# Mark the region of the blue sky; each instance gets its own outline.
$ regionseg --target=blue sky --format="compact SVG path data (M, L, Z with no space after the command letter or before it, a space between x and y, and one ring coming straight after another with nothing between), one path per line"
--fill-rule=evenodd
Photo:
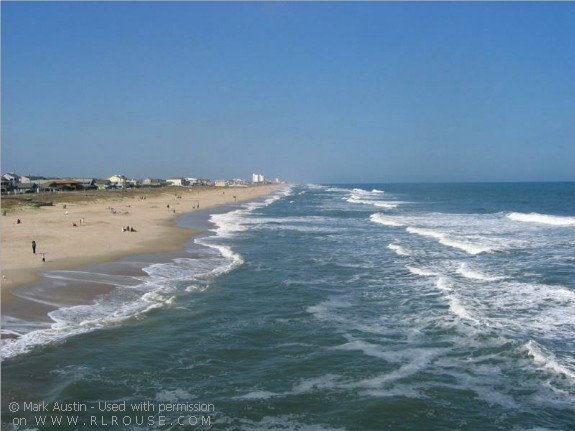
M316 3L2 2L2 172L39 175L106 177L116 173L134 177L194 176L215 178L250 177L253 172L300 182L474 181L575 181L575 3Z

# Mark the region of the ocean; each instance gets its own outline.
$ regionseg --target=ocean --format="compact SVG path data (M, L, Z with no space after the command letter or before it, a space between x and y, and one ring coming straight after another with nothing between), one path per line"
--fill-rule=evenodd
M38 302L49 302L51 291L89 283L103 288L91 304L51 304L50 319L28 322L13 316L3 316L3 330L20 338L2 341L2 430L169 430L192 429L229 430L575 430L575 183L486 183L478 184L392 184L292 185L263 200L181 217L180 225L207 231L189 241L185 252L166 255L138 256L112 264L46 274L46 282L23 293ZM142 273L127 270L136 266Z

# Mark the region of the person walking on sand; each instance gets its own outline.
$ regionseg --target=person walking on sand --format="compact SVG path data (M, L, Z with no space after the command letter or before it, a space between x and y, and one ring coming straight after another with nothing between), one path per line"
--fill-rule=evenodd
M33 239L32 244L33 255L34 254L36 254L36 243Z

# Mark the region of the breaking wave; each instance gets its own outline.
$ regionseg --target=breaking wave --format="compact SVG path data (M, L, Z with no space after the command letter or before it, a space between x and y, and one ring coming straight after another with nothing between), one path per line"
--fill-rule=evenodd
M575 217L550 215L535 213L526 213L512 212L506 215L511 220L530 223L536 223L557 226L575 226Z

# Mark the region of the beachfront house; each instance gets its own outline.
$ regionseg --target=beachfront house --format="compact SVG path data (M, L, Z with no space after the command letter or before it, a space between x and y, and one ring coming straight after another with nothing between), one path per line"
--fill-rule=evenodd
M186 185L189 186L193 187L198 186L208 186L212 185L212 180L208 179L187 178L186 179Z
M211 180L212 179L199 179L198 181L198 185L203 186L211 186L213 184Z
M1 176L1 192L4 194L11 193L16 185L20 182L20 176L19 176L14 173L8 173Z
M56 179L54 180L49 180L43 184L43 189L48 189L54 191L74 191L83 190L82 184L77 181L73 179Z
M71 178L67 179L52 179L37 181L42 191L75 191L94 190L98 188L96 184L96 180L92 178Z
M20 176L14 173L7 173L2 176L2 179L7 181L9 184L13 186L19 183L20 183Z
M37 184L43 181L48 180L44 177L40 176L21 176L19 182L22 183L28 184L33 183L37 183Z
M15 194L23 194L34 193L38 193L40 189L39 185L35 183L21 183L14 185L12 191Z
M188 184L184 178L171 178L166 180L169 186L184 186Z
M227 187L228 185L228 181L224 180L215 180L214 185L217 187Z
M54 180L55 179L48 179L44 180L41 180L37 182L38 186L40 187L39 191L42 192L54 192L59 191L62 189L61 188L52 184Z
M12 191L12 185L10 181L2 177L1 180L1 192L2 194L6 194Z
M142 187L161 187L166 185L166 181L162 179L152 178L145 178L139 182Z
M96 184L96 179L92 178L74 178L74 182L75 181L80 185L82 189L87 190L94 190L99 188Z
M245 180L241 179L233 179L228 181L228 185L231 187L247 187L246 182Z
M107 179L95 179L94 183L99 190L105 190L110 188L111 182Z
M114 175L108 178L108 179L113 187L118 188L127 188L128 178L122 175Z

